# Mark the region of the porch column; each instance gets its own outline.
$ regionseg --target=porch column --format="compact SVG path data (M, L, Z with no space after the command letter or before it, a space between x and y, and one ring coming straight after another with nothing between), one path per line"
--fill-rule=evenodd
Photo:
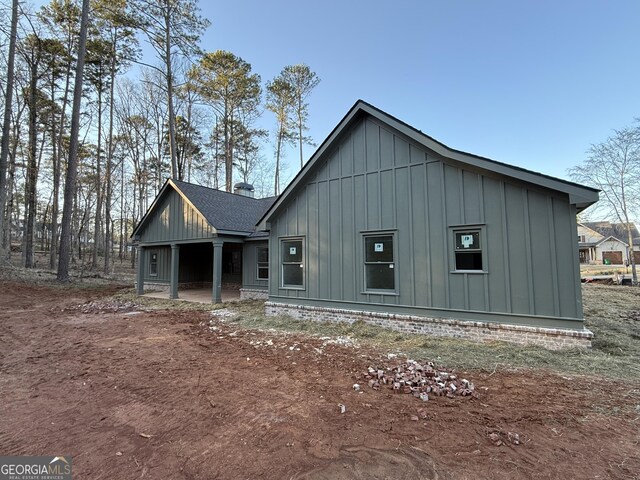
M213 276L212 299L212 303L221 303L221 292L222 270L222 253L223 241L218 239L213 240Z
M145 265L146 262L145 257L146 252L144 247L138 245L137 250L137 256L138 254L137 263L136 291L137 295L144 295L144 287Z
M179 268L179 245L175 244L171 244L171 263L170 286L170 299L177 299L178 297Z

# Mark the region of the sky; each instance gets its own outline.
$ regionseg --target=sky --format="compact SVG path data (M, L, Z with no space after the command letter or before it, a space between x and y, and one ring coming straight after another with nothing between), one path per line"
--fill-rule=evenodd
M202 14L212 22L200 44L205 51L228 50L248 61L265 82L275 77L286 64L307 63L322 80L309 99L309 133L319 145L358 99L365 100L453 148L562 178L568 178L567 169L582 162L590 145L603 141L615 130L631 125L640 114L640 63L637 55L640 44L640 1L555 0L517 1L478 0L368 1L235 0L224 2L199 0ZM295 149L291 149L287 159L293 166L297 161ZM265 112L263 122L271 127L269 112ZM307 148L304 155L308 158L315 148Z

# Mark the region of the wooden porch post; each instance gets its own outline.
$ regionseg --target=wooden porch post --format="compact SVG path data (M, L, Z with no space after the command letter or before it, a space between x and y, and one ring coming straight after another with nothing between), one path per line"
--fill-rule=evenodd
M144 287L145 265L146 261L145 256L145 248L141 246L138 246L137 259L137 270L136 287L136 291L137 295L144 295Z
M175 244L171 244L171 264L170 287L170 299L177 299L178 297L179 268L179 245Z
M212 299L212 303L221 303L221 293L222 271L222 253L223 241L218 239L213 240L213 276Z

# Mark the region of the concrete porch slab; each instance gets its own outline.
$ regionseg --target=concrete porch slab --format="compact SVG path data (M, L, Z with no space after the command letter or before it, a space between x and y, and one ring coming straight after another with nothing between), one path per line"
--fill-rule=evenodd
M205 289L195 289L179 290L178 295L179 298L174 300L179 301L193 302L200 303L211 303L212 299L212 291L210 287ZM240 294L239 290L231 289L222 289L222 302L236 301L240 300ZM165 291L160 291L156 292L150 292L143 295L145 297L164 299L169 299L169 293Z

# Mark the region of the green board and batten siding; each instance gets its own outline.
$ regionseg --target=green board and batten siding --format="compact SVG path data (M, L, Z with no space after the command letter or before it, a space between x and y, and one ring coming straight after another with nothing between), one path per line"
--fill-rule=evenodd
M575 206L570 205L568 194L444 159L373 117L366 116L353 123L319 159L315 173L293 191L270 219L270 298L274 301L438 316L570 328L582 328L582 310L577 261ZM389 230L395 235L396 295L364 293L363 231ZM453 226L473 225L482 227L485 273L454 273ZM289 236L305 237L304 289L281 289L280 238Z
M152 214L141 231L140 243L145 246L154 243L168 243L184 241L192 241L197 239L210 240L215 231L203 217L177 192L173 188L168 188L162 198L158 198L158 204L151 209Z
M169 283L170 278L171 256L171 249L166 244L187 242L191 243L195 241L210 242L215 231L203 217L177 192L172 188L168 188L150 211L150 216L146 221L144 228L140 232L140 245L146 247L143 251L145 266L145 282ZM180 264L180 282L192 282L210 278L211 265L200 262L186 262L186 257ZM151 276L149 269L151 253L158 253L158 276ZM182 256L185 257L187 245L182 245Z
M262 289L267 289L268 285L268 280L264 279L258 279L258 272L257 249L263 247L268 247L268 241L257 241L246 242L243 246L243 272L242 276L243 282L243 288ZM273 270L273 267L268 270Z

